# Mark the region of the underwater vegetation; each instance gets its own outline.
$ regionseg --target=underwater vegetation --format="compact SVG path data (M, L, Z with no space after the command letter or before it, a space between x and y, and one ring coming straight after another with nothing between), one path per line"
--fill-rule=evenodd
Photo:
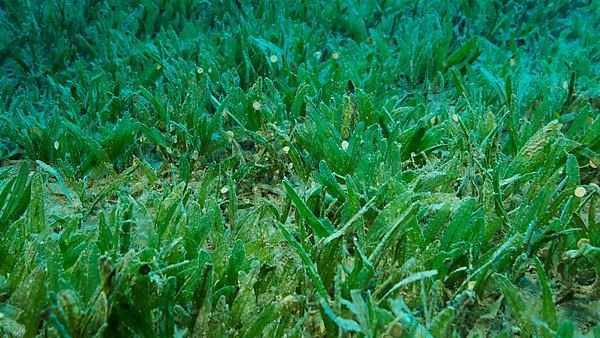
M600 43L600 1L484 1L398 0L332 1L0 0L0 337L318 337L561 337L600 336Z

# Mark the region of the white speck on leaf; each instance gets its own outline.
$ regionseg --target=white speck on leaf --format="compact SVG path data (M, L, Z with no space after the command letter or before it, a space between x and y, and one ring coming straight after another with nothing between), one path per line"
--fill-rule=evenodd
M575 196L580 198L584 197L587 193L586 189L582 186L580 186L575 189L574 194Z
M349 145L349 144L345 139L343 142L342 140L341 146L344 151L346 151L348 149Z

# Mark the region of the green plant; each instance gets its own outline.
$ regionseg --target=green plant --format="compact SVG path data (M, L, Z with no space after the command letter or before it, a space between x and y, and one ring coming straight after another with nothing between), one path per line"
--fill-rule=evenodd
M480 336L591 336L600 332L600 278L599 175L600 157L598 3L560 0L549 3L505 1L227 1L29 1L0 1L0 211L0 335L13 337L164 336L280 336L435 337Z

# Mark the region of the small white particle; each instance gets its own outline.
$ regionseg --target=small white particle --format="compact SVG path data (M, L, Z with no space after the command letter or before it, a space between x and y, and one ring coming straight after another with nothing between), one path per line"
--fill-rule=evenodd
M273 55L270 56L270 61L273 63L277 63L278 61L278 56L273 54Z
M580 186L575 189L574 194L575 196L580 198L584 197L587 193L586 189L582 186Z
M459 122L459 116L457 114L453 114L452 116L452 120L456 122Z
M259 111L260 110L262 106L261 102L257 101L254 101L252 104L253 109L257 111Z
M342 140L341 146L344 151L346 151L348 149L349 145L349 144L345 139L343 142Z
M227 193L229 190L230 189L226 186L225 186L221 188L220 192L223 194Z
M290 149L290 147L288 146L284 146L282 149L282 151L286 154L288 154Z
M568 83L567 81L563 81L562 84L563 89L566 89L564 90L568 89Z
M591 159L589 162L590 167L594 169L598 168L597 164L593 161Z
M55 141L53 145L54 145L55 150L58 150L59 146L59 142L57 141Z
M198 67L196 70L196 72L200 75L202 75L204 73L204 69L202 67Z
M338 60L340 56L339 52L335 51L337 52L333 52L332 54L332 58L335 60Z

